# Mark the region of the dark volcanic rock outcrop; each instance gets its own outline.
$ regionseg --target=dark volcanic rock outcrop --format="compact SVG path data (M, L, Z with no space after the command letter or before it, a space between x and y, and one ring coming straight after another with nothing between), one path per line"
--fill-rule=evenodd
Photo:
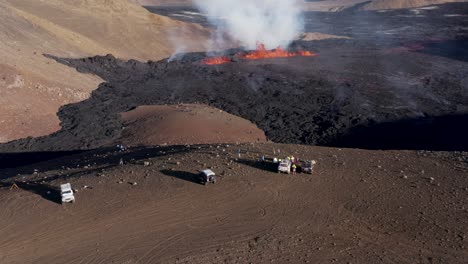
M110 55L83 59L56 59L60 62L75 67L78 71L97 74L105 80L88 100L62 107L58 114L62 122L62 130L48 137L20 140L1 146L2 150L55 150L95 148L113 143L120 136L123 126L118 114L141 105L189 103L205 103L250 120L263 129L271 140L278 142L373 148L467 149L468 144L463 135L467 132L468 94L468 71L465 62L394 47L371 49L362 42L350 40L329 40L315 43L300 43L303 48L313 49L320 54L316 57L299 57L283 59L248 61L238 59L233 55L233 63L215 66L209 66L199 63L204 54L189 54L179 61L140 62L119 60ZM452 115L443 122L432 122L436 117ZM397 123L404 119L404 126L410 133L405 133ZM373 139L367 143L370 134Z
M464 15L468 9L467 3L453 3L422 10L395 10L383 12L362 12L355 10L340 12L305 12L307 31L346 36L352 39L293 43L292 48L310 49L319 53L318 57L252 61L243 61L233 56L237 51L228 51L235 62L218 66L206 66L198 63L206 54L188 54L176 61L168 63L164 61L156 62L120 61L111 56L77 59L55 59L80 71L99 75L105 80L87 101L62 107L58 113L63 130L46 137L20 140L0 146L0 151L31 151L85 149L111 144L120 136L123 126L118 114L141 105L182 103L206 103L253 121L274 141L352 147L373 148L438 149L468 149L467 129L468 97L468 19Z
M364 148L458 150L468 150L468 48L468 19L460 14L468 11L468 4L459 3L439 6L413 14L414 10L397 10L385 12L360 12L351 10L337 13L323 12L306 13L308 31L346 36L352 39L340 39L293 43L292 48L312 50L318 53L318 57L300 57L284 59L245 61L235 56L238 50L227 51L234 62L216 66L207 66L200 63L206 54L188 54L171 62L164 61L155 62L121 61L111 55L80 59L52 58L82 72L97 74L105 80L88 100L62 107L58 113L63 130L46 137L21 140L0 145L0 151L28 151L65 150L95 148L115 143L124 128L118 114L143 105L190 103L202 103L211 105L252 121L273 141Z

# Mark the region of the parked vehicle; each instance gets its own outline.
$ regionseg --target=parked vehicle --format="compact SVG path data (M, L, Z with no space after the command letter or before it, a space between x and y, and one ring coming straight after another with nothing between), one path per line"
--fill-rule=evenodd
M307 161L302 161L301 168L302 172L311 174L313 173L313 169L316 163L316 161L314 160L305 160Z
M206 185L206 183L216 183L216 178L215 174L212 170L208 169L204 169L206 170L202 170L199 175L201 184Z
M282 159L278 166L278 173L282 173L281 172L285 173L290 174L291 170L291 161L287 159L284 159L283 161Z
M69 202L74 203L75 201L75 199L72 188L70 183L65 183L67 184L63 184L60 186L61 190L61 197L62 203L67 203Z

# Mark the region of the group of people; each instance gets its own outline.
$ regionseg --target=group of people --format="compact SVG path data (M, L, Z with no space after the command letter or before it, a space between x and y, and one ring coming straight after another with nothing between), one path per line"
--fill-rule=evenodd
M293 156L287 156L287 159L290 161L292 165L291 164L292 173L295 174L296 174L297 170L297 167L296 162L298 162L298 159Z
M287 156L286 159L291 162L291 169L293 174L296 174L297 172L298 165L299 161L299 159L291 155L292 156ZM273 162L276 163L281 163L282 161L282 159L279 159L275 157L274 159L273 157ZM262 161L264 161L264 156L262 156Z

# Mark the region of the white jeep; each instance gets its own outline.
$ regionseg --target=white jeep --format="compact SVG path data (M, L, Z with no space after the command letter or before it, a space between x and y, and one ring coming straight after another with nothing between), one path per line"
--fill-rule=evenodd
M206 185L206 183L216 183L216 179L215 174L212 170L208 169L204 169L206 170L202 170L199 175L199 179L201 184Z
M278 173L284 172L285 173L290 174L291 170L291 161L287 159L285 159L281 161L278 166Z
M75 201L75 199L72 188L70 183L65 183L67 184L63 184L60 186L61 190L61 197L62 203L67 203L69 202L74 203Z

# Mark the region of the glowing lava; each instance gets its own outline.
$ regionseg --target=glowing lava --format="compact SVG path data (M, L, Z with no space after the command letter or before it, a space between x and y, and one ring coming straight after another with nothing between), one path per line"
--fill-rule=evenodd
M302 51L290 52L285 50L280 47L277 48L272 50L266 50L264 44L257 44L257 50L246 54L238 55L242 58L254 60L262 59L279 58L283 58L301 56L305 56L310 57L315 56L317 55L309 51Z
M202 61L203 64L210 65L217 65L226 63L231 62L231 59L227 57L209 57L211 58L206 58L203 60Z
M272 50L267 50L264 44L259 43L256 50L248 53L238 53L236 56L243 59L252 60L266 59L277 58L284 58L300 56L311 57L318 55L309 51L296 51L292 52L285 50L280 47ZM203 59L201 64L212 65L216 65L231 62L231 59L227 57L212 57Z

